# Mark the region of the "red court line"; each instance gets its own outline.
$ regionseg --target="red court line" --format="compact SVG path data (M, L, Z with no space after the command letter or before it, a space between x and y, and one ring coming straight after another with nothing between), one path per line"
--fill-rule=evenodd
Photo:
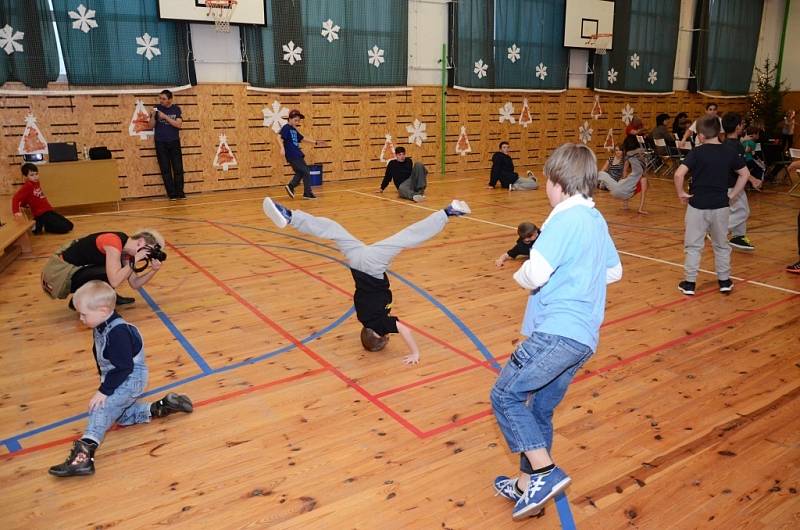
M172 244L167 243L170 248L240 303L266 324L292 343L299 349L350 387L355 390L413 434L421 437L421 431L402 416L376 398L365 389L347 376L341 371L315 352L276 322L268 317L256 307L198 263Z
M290 260L286 259L249 239L241 235L211 221L208 221L209 224L253 246L270 256L283 262L308 275L322 283L332 288L352 301L353 296L352 292L342 288L320 276L307 270L307 268L296 264ZM464 357L474 363L480 363L481 361L449 343L411 324L405 320L401 321L415 331L422 335Z
M211 404L231 399L246 394L258 391L288 382L292 382L328 371L324 368L319 368L291 376L220 395L200 401L194 403L194 407L202 407ZM70 442L79 439L82 435L74 435L22 449L15 452L0 455L0 460L8 459L43 450ZM124 427L115 424L110 430L117 430Z
M775 307L800 298L800 295L793 295L786 298L779 300L724 321L718 322L696 331L643 351L595 370L585 372L573 379L573 384L632 363L640 359L661 351L707 334L712 331L747 319L755 315L762 314ZM422 433L422 438L426 438L452 429L492 414L492 410L488 409L483 411Z

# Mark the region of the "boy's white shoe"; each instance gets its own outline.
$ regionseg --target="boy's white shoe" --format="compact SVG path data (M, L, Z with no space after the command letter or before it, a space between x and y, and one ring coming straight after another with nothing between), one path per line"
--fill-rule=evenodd
M291 219L291 212L281 205L275 202L269 197L265 197L262 206L264 213L272 220L274 224L280 228L284 228Z
M466 202L459 200L453 200L444 210L448 216L461 216L472 213L469 207Z

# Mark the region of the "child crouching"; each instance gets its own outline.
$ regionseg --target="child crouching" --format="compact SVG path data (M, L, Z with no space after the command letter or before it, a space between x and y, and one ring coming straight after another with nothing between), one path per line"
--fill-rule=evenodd
M192 402L187 396L169 393L161 399L150 404L138 400L147 385L148 372L144 357L143 339L138 329L124 320L114 310L116 302L116 293L110 285L98 280L92 280L76 291L73 300L82 322L93 330L93 350L100 378L100 386L89 402L89 423L81 439L74 442L73 447L66 461L49 469L50 474L59 477L94 474L94 454L109 428L115 423L123 426L149 422L151 417L163 417L175 412L193 412Z

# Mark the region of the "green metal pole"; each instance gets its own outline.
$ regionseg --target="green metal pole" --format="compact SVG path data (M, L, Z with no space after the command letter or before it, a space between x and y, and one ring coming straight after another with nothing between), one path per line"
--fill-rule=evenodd
M776 74L776 83L780 88L782 65L784 53L785 41L787 30L791 0L785 0L784 20L780 44L778 64Z
M441 71L442 75L441 82L441 175L445 176L446 158L446 108L447 86L447 47L445 43L443 43L441 61L442 67Z

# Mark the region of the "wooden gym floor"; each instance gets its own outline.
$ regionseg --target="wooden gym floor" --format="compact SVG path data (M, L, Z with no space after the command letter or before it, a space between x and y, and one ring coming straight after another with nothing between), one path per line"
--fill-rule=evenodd
M65 459L72 439L84 428L86 405L97 385L90 335L63 301L51 301L41 293L37 280L45 259L67 236L34 237L34 256L17 260L2 274L0 372L0 526L5 528L279 528L567 528L568 517L550 503L543 518L512 523L509 503L493 495L492 478L516 468L490 412L488 390L516 342L527 294L511 278L519 263L496 269L492 261L515 242L515 226L525 219L541 224L550 209L543 191L516 193L485 189L483 176L432 180L427 202L420 205L373 193L379 182L325 183L318 202L287 201L288 205L334 218L367 243L379 240L457 197L470 202L473 216L452 220L441 234L421 247L401 254L391 266L396 313L414 328L423 353L420 366L406 367L401 339L394 337L382 353L363 352L351 303L352 280L334 248L289 229L279 231L260 213L261 198L269 192L284 201L280 188L202 195L181 203L142 199L123 203L123 211L75 216L75 235L152 226L167 236L169 257L162 272L121 313L143 331L150 370L150 392L156 399L169 388L192 396L196 412L113 431L97 452L97 474L88 478L54 479L46 468ZM566 496L577 528L797 528L800 512L800 310L800 280L782 269L797 258L795 223L800 200L778 193L751 193L750 235L758 250L732 254L736 287L728 297L717 292L714 274L701 273L696 297L681 296L683 212L669 181L654 180L648 204L649 217L624 210L603 191L596 197L622 256L624 280L610 286L600 346L557 410L554 457L574 478ZM701 266L714 269L708 247Z

